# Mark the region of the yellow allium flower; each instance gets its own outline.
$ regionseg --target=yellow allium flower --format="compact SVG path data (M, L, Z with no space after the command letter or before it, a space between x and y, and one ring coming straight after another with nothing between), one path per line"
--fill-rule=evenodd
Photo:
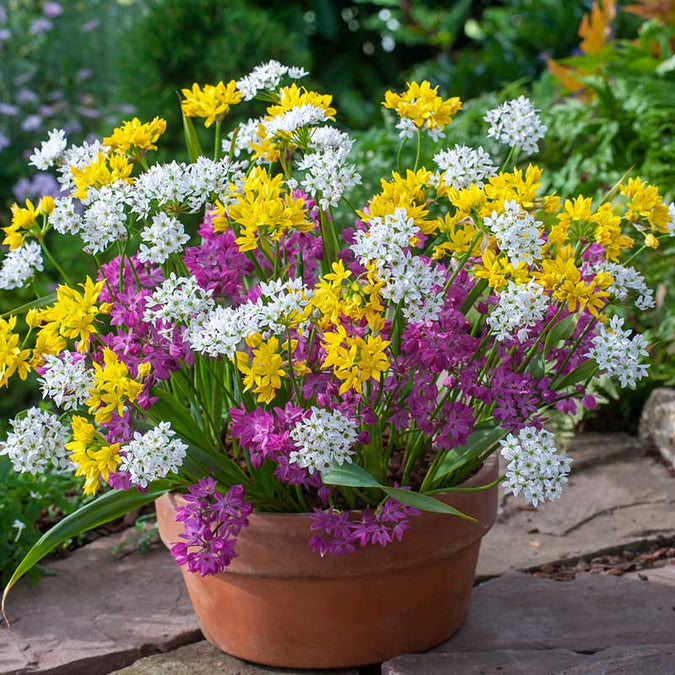
M80 285L83 290L80 292L66 285L62 285L57 288L57 299L53 306L37 312L31 319L41 326L39 335L47 342L60 338L80 340L79 351L83 354L88 348L91 335L98 332L94 324L97 315L107 313L110 308L109 304L95 304L103 287L103 280L95 283L88 276L86 282Z
M279 352L280 347L278 338L273 337L264 342L259 335L259 346L253 349L253 355L252 364L247 352L236 352L238 370L244 375L243 382L246 391L253 388L258 397L258 402L269 403L273 400L281 385L281 378L286 375L286 371L282 368L283 358Z
M157 150L156 142L166 129L166 121L156 116L151 122L143 123L135 116L132 120L123 122L121 126L114 129L111 135L103 139L103 144L123 155L142 155L151 150Z
M133 165L125 156L113 153L109 156L100 151L90 164L80 168L74 166L70 167L76 189L74 196L79 199L86 199L90 187L98 188L118 180L132 182L131 175Z
M620 188L621 193L629 198L625 217L629 220L635 222L646 222L650 228L662 233L667 232L670 219L667 205L662 202L658 187L644 183L639 177L629 179L628 183Z
M280 89L278 101L267 108L267 112L268 118L278 117L292 110L301 106L309 105L323 110L326 119L335 120L336 110L331 107L332 103L332 95L324 94L308 90L293 83L289 86Z
M125 402L135 402L143 388L143 384L130 377L127 365L120 361L116 353L106 348L103 353L104 365L94 363L94 384L90 391L90 397L86 402L89 407L89 412L94 414L95 420L98 424L108 422L111 418L114 410L122 416Z
M204 126L208 128L216 121L222 121L232 105L239 103L242 98L242 94L236 87L236 82L232 80L226 84L221 81L216 85L205 84L202 88L195 82L191 89L185 88L181 90L184 98L181 104L183 113L188 117L196 117L205 118Z
M411 120L418 129L425 128L435 130L441 130L452 121L452 116L462 108L462 102L457 96L445 100L437 94L438 87L431 87L430 83L425 80L420 83L416 82L408 83L406 91L402 94L398 94L392 91L386 91L385 96L384 107L395 110L399 117Z
M542 169L530 163L524 173L521 169L516 169L510 173L501 173L490 178L484 189L489 200L502 204L507 200L515 200L525 209L533 209L537 191L541 184ZM494 205L488 205L487 214L496 209Z
M21 379L25 379L30 370L30 366L28 361L30 354L30 350L22 349L20 345L20 335L15 330L17 318L11 315L7 320L0 318L0 387L5 386L10 378L17 372Z
M595 230L594 235L596 242L605 247L605 257L611 261L617 261L623 249L630 248L634 245L634 240L630 237L622 233L621 226L621 218L613 213L612 206L607 203L601 206L590 218L591 222L595 224Z
M24 244L26 233L34 230L37 223L37 219L41 212L40 208L42 199L37 208L30 200L26 200L24 207L20 207L16 202L11 205L11 211L12 215L11 224L3 229L6 235L1 244L8 245L11 250L21 247Z

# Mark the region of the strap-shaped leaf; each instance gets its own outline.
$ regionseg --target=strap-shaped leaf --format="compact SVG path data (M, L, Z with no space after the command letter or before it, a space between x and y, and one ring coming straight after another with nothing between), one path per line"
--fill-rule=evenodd
M135 489L110 491L80 508L75 512L67 516L48 531L35 543L17 567L4 590L2 598L2 613L6 621L5 604L9 591L25 573L63 542L78 535L100 526L126 514L156 499L171 489L171 483L167 481L155 481L145 493Z
M322 476L323 482L328 484L351 487L378 488L392 498L421 510L458 516L475 522L475 519L432 497L414 491L382 485L368 472L364 468L354 464L344 464L340 466L335 466Z
M597 363L592 358L582 364L560 380L560 382L554 385L557 390L561 390L590 378L597 372L598 368Z
M56 293L52 293L19 306L7 312L0 314L0 318L5 318L11 315L17 315L25 313L32 309L42 308L55 302L57 297Z
M194 162L203 154L200 142L191 118L183 114L183 123L186 145L190 162Z
M576 324L576 315L571 315L566 317L554 325L546 337L544 349L544 353L548 354L551 349L556 347L559 341L568 339L573 335Z

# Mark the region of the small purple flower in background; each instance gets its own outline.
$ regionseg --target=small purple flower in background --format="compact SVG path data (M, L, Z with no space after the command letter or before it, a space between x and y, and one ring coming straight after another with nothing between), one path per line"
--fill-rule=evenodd
M8 137L6 136L1 132L0 133L0 151L1 151L10 146L11 143Z
M19 112L19 108L11 104L4 103L0 103L0 115L12 117L17 116Z
M7 16L7 11L4 6L0 6L0 23L4 24L5 22L6 24Z
M42 116L34 114L28 116L22 121L21 126L22 130L29 132L37 131L41 128L42 124Z
M310 529L321 534L312 535L308 543L308 547L323 556L327 554L335 555L355 552L356 548L374 544L385 546L394 541L401 541L404 533L410 526L409 521L410 517L421 515L421 511L413 507L403 504L397 500L390 498L377 508L363 511L359 521L350 520L348 512L341 512L332 508L326 510L316 509L310 517L312 521Z
M20 105L28 103L36 103L39 99L38 95L33 91L26 88L21 88L17 94L16 98L16 102Z
M93 19L81 25L81 32L86 33L92 32L94 30L101 24L97 19Z
M61 188L58 182L52 174L45 172L38 172L32 179L22 178L13 186L12 190L15 197L19 203L23 203L26 199L37 200L46 195L56 197L60 194ZM0 150L2 145L0 140Z
M2 28L4 29L0 29L0 42L4 42L9 39L11 38L11 31L6 28Z
M46 17L51 18L55 18L61 15L63 11L61 4L57 2L45 2L43 6L43 12Z
M49 19L45 18L39 18L32 21L29 29L29 33L31 36L35 36L39 34L47 32L53 28L53 23Z
M244 500L244 490L242 485L235 485L224 494L218 491L216 480L208 477L189 487L189 494L185 495L186 506L179 507L176 512L176 521L184 524L185 532L179 536L185 541L174 543L170 551L178 565L186 565L189 572L197 572L202 576L224 572L236 555L235 548L237 538L242 528L248 525L248 517L253 509L252 505Z
M79 81L85 81L89 79L93 76L93 71L88 68L83 68L78 70L76 74L76 79Z

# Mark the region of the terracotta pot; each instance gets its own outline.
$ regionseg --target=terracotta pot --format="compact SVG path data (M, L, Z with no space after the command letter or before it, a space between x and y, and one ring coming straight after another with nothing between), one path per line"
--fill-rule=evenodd
M427 513L413 519L401 542L384 547L369 546L349 555L321 557L307 547L310 520L307 514L253 513L237 541L238 556L224 574L203 577L181 569L204 635L213 645L234 656L266 665L299 668L340 668L380 662L402 653L423 651L447 639L460 628L466 616L481 540L495 521L497 506L497 488L482 491L446 493L440 499L479 520L478 524L448 515ZM168 494L155 501L160 535L167 547L178 540L183 525L174 521L175 508L182 503L181 495ZM463 487L476 487L496 480L499 464L494 454Z

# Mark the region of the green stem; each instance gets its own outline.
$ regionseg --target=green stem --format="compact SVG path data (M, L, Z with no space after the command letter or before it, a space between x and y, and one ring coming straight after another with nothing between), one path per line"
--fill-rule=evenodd
M417 132L417 146L414 167L413 171L416 173L418 169L422 151L422 129L418 127Z
M45 255L49 260L58 272L62 277L68 286L72 286L72 283L68 276L59 264L51 254L48 249L44 242L44 240L40 238L39 241L42 249Z
M214 161L218 161L220 156L221 148L221 132L222 120L216 120L215 125L215 130L214 153Z

